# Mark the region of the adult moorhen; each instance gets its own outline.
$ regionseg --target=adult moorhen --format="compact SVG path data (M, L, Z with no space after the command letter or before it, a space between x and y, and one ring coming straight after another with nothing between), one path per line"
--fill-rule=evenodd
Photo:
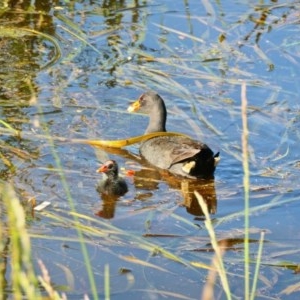
M159 136L151 138L143 142L140 147L140 155L153 165L162 169L166 169L175 174L190 178L198 178L209 179L214 178L214 174L215 168L219 161L219 151L216 155L212 151L206 144L192 139L188 137L179 135L177 136ZM152 91L148 91L140 96L139 99L128 107L128 112L134 112L139 111L149 115L149 123L147 128L145 134L156 132L166 132L166 125L167 113L164 101L158 94Z
M98 192L108 196L116 197L124 195L128 190L127 184L125 180L118 175L118 166L116 161L112 160L108 160L96 171L99 173L103 173L107 176L106 177L105 179L99 182L96 188Z

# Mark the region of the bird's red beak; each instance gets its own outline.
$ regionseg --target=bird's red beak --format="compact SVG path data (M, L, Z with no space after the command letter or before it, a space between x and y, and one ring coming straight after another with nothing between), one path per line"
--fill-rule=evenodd
M107 170L108 169L106 165L102 165L99 169L98 168L96 172L99 173L105 173Z

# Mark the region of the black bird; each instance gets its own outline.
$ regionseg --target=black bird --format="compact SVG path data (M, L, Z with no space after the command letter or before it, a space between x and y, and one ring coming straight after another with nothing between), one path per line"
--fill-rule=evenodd
M128 190L127 184L125 180L118 175L118 165L116 161L112 160L108 160L96 171L99 173L103 173L107 176L106 177L105 179L99 182L96 188L98 192L108 196L116 197L124 195Z
M143 142L140 147L140 155L153 165L162 169L166 169L175 174L190 178L198 178L209 179L214 177L215 168L219 161L219 153L215 154L212 151L207 145L203 143L184 136L157 136L149 139ZM152 91L148 91L140 96L139 99L128 107L128 112L134 112L138 111L149 115L149 123L147 128L145 134L156 132L166 132L166 128L167 110L163 99L156 93Z

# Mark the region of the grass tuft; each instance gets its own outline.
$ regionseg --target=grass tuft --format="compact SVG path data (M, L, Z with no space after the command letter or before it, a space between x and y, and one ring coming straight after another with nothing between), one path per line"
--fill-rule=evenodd
M211 241L212 246L215 252L215 256L212 262L214 268L216 269L221 281L223 289L226 295L227 299L232 299L230 289L226 272L224 265L223 258L223 251L221 247L218 243L216 236L207 206L202 196L197 192L195 192L197 199L206 219L205 221L205 225L208 231ZM204 289L203 299L214 299L210 298L213 294L213 281L215 278L215 271L210 271L208 283Z
M7 232L2 232L2 238L6 239L10 242L11 266L11 279L14 299L20 299L24 298L29 299L37 299L41 296L38 287L38 281L35 275L31 258L31 249L30 238L26 229L25 216L24 210L11 184L2 181L0 184L0 194L7 212L7 222L2 223L0 228L8 228ZM4 283L4 273L0 272L1 276L0 281Z

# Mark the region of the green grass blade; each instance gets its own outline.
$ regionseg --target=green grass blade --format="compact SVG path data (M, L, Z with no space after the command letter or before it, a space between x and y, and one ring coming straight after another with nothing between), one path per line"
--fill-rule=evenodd
M110 274L109 265L107 264L105 265L104 274L104 288L105 300L109 300L110 298Z
M242 147L243 167L244 175L243 179L244 195L244 212L245 210L244 219L244 226L245 230L244 241L244 263L245 285L245 292L244 299L249 300L250 292L250 275L249 242L249 194L250 180L249 182L250 176L249 168L248 145L248 136L247 111L246 83L243 81L241 88L241 109L243 130L242 135Z
M255 298L256 289L258 280L260 266L261 264L262 253L264 240L265 232L263 231L262 230L259 243L259 247L257 257L255 270L252 287L250 298L250 300L254 300Z
M222 251L219 246L217 240L213 226L208 210L207 206L202 196L196 191L195 190L195 194L203 212L206 218L205 225L208 231L211 241L211 243L216 255L216 263L215 267L216 267L221 280L224 291L228 300L232 300L230 289L226 272L223 261L222 255Z
M14 299L21 299L25 298L30 300L39 299L40 297L38 286L38 281L33 268L31 257L31 247L30 238L26 229L25 215L24 210L13 188L10 184L0 181L0 195L7 211L8 220L7 224L1 224L2 229L6 225L8 225L8 235L11 260L11 279Z

